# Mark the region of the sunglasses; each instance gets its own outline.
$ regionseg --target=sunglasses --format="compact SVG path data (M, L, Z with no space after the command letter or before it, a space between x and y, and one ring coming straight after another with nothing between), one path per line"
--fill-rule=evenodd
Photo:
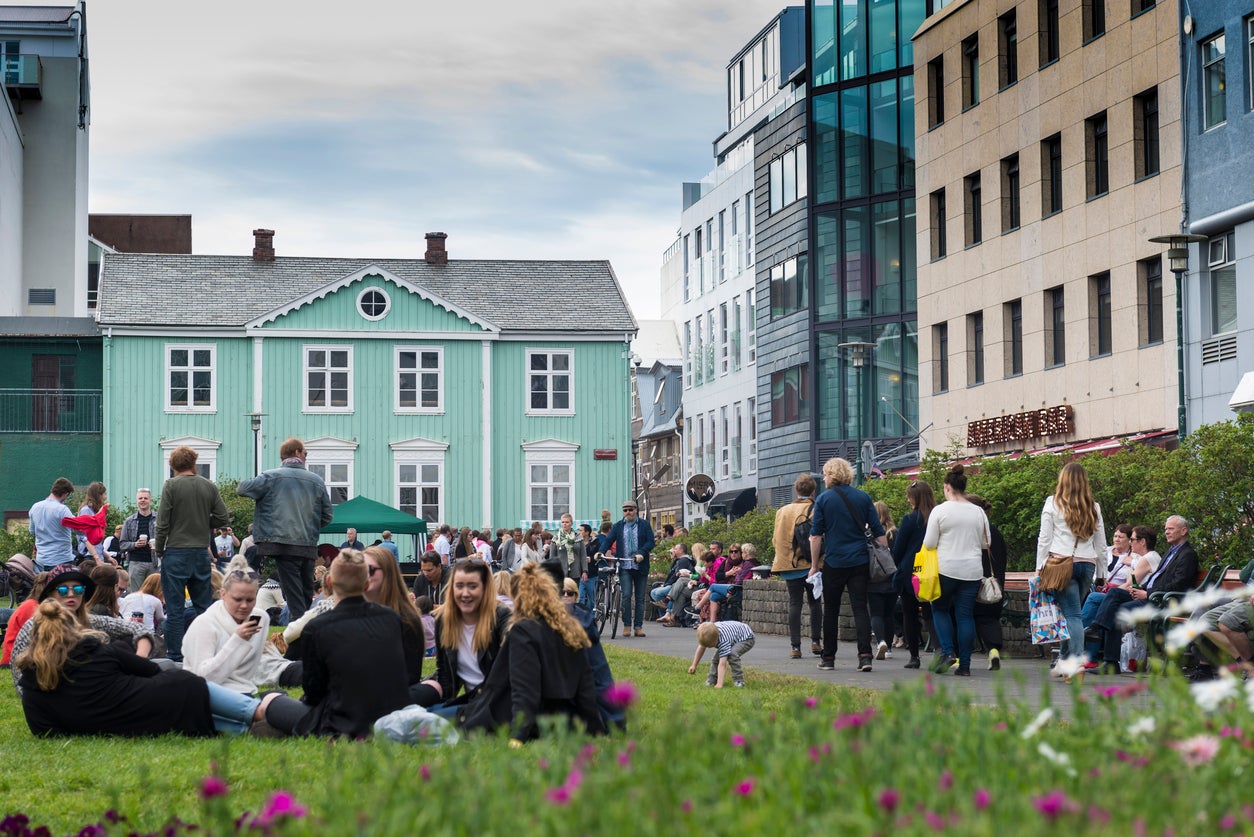
M71 595L81 596L85 591L85 586L81 584L76 584L72 585L60 585L55 588L56 594L63 597Z
M260 574L253 570L234 570L226 575L227 579L235 580L260 581Z
M733 549L729 550L730 554L740 554L742 550L738 549Z
M572 598L577 597L578 593L575 591L571 591L565 590L561 593L563 597L568 597Z
M371 576L381 571L381 567L377 566L368 568L368 575Z

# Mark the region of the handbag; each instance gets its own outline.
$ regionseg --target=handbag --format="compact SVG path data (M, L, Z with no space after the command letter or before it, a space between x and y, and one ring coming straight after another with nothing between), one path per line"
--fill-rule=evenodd
M918 600L928 602L934 601L940 597L941 591L937 549L923 546L915 555L913 568L915 595Z
M983 550L982 556L986 565L984 569L985 574L980 583L976 598L977 603L993 605L1001 605L1003 598L1003 591L1001 585L993 574L991 564L991 558L988 550Z
M1039 577L1029 578L1029 618L1030 635L1032 644L1044 644L1064 641L1071 639L1067 623L1052 592L1041 589Z
M836 491L846 506L855 522L863 529L869 562L869 572L870 582L879 583L890 581L896 570L896 566L888 547L877 540L870 529L868 523L864 522L841 492Z

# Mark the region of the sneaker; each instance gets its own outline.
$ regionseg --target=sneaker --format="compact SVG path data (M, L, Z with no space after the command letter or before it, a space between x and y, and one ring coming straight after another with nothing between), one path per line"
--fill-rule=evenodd
M958 659L955 657L951 658L951 662L948 669L953 670L959 668L960 664Z
M903 668L907 669L917 669L921 668L921 663L920 659L917 655L913 655Z
M885 652L885 659L893 659L893 651L890 649Z
M733 683L733 686L738 688L742 688L746 685L744 681L738 681Z
M971 672L969 667L956 667L954 671L955 676L971 677Z
M880 641L877 646L875 657L876 660L884 660L888 652L888 646L886 642Z
M834 670L834 658L829 658L823 657L818 665L818 670L830 671Z
M903 637L897 636L894 640L892 647L896 649L901 649L906 647L905 642Z
M798 659L802 658L802 654L799 647L793 647L790 654L790 659Z
M991 671L998 671L1001 667L1000 655L998 649L994 648L988 652L988 669Z
M951 668L957 665L957 659L950 655L942 653L938 653L933 660L930 666L930 670L938 674L945 673Z
M822 649L821 645L817 642L812 642L811 651L814 656L822 656Z
M872 671L872 657L869 655L859 656L859 671L864 672L868 672Z

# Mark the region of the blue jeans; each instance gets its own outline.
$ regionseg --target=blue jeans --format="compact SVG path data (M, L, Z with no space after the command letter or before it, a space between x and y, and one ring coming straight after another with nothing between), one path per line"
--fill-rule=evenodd
M1072 581L1056 595L1058 604L1068 626L1070 639L1062 643L1060 651L1063 656L1073 656L1081 654L1084 648L1083 638L1084 632L1084 624L1081 618L1081 603L1088 594L1096 567L1092 563L1073 561Z
M732 585L728 584L712 584L709 588L710 601L715 602L721 602L726 600Z
M655 604L663 601L670 593L671 589L671 585L667 585L663 584L651 590L649 594L650 598ZM673 610L673 602L667 602L667 614Z
M190 596L194 611L198 614L203 613L212 603L212 590L210 581L211 561L207 548L166 548L161 563L162 590L167 606L166 634L167 656L172 660L179 661L183 659L181 647L185 630L185 618L183 604L186 592Z
M643 568L619 571L621 588L621 609L622 623L625 630L633 626L638 630L643 630L645 602L648 597L648 574Z
M587 580L582 580L578 582L579 588L579 595L578 600L581 605L590 610L594 610L597 590L598 580L594 571Z
M940 578L941 596L932 603L934 629L942 654L957 656L960 669L968 669L975 636L974 605L980 584L979 580L959 580L941 574ZM954 627L956 621L956 650Z
M213 682L207 682L209 689L210 705L215 728L218 732L235 735L247 732L253 721L254 714L261 702L260 698L233 691Z

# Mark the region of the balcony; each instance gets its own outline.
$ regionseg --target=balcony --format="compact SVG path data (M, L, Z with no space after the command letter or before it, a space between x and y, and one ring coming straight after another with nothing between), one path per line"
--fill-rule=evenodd
M102 391L75 389L0 389L0 433L66 433L81 434L102 432Z
M33 54L0 55L0 73L3 77L5 87L10 97L18 101L27 100L41 100L42 66L40 56Z

